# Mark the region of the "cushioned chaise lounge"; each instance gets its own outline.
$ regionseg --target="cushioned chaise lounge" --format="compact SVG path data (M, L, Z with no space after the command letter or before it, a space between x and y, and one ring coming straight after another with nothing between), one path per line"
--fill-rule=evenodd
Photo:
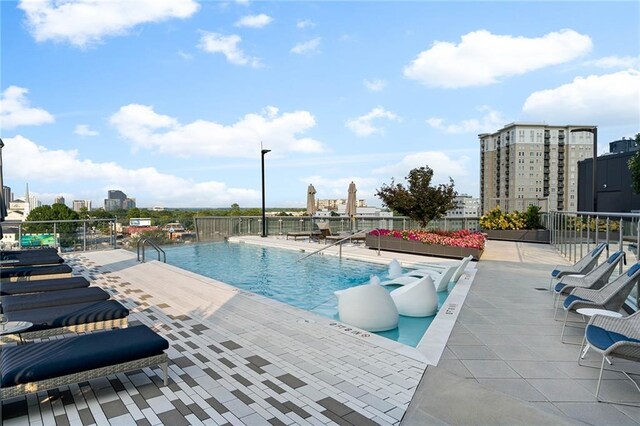
M11 282L37 280L46 279L71 277L72 273L72 268L66 264L60 264L58 265L28 266L10 267L4 267L0 268L0 276L3 280L7 280Z
M43 308L63 305L94 302L108 300L110 297L109 293L98 287L89 287L85 288L81 288L47 292L4 296L0 298L1 302L1 311L4 313L22 310Z
M64 263L64 259L57 254L57 252L48 250L34 250L30 251L26 251L17 253L11 252L3 252L0 258L0 263L4 266L25 266L44 265L59 264Z
M301 237L310 239L315 236L318 237L321 235L321 231L299 231L297 232L287 232L286 237L287 241L291 236L295 241L296 239Z
M552 270L549 288L551 290L553 285L554 279L559 279L566 275L579 274L585 274L591 271L596 265L600 256L607 246L607 244L603 242L596 245L596 247L589 253L578 261L573 265L565 266L567 265L558 265Z
M0 397L4 399L54 388L64 385L86 381L91 379L153 366L160 365L164 373L164 385L168 380L167 376L168 356L164 351L170 346L165 339L144 325L129 328L88 334L50 341L3 348L0 354L0 370L2 371Z
M33 323L33 326L21 334L22 338L29 339L44 337L59 334L114 328L123 328L127 326L128 309L118 302L113 300L62 305L42 308L13 311L5 314L9 321L27 321Z
M89 287L90 283L85 277L76 276L68 278L64 278L40 280L31 281L13 282L2 283L0 287L0 296L5 296L32 293L56 291L68 289L81 288Z

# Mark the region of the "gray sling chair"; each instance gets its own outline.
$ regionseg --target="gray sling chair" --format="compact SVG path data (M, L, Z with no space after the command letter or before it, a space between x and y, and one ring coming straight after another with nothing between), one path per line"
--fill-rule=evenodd
M585 256L573 265L558 265L551 271L551 278L549 286L549 290L552 290L554 279L559 279L566 275L579 274L585 274L592 270L596 265L601 254L607 246L607 243L602 242L602 243L597 244L595 248Z
M628 271L600 289L596 289L575 288L567 298L563 301L563 307L565 310L565 316L562 329L561 340L564 344L564 333L567 322L569 311L576 311L581 308L591 308L607 310L618 312L622 307L633 288L640 279L640 263L637 263L630 267Z
M609 358L616 358L633 361L640 362L640 311L627 317L616 318L600 315L594 315L589 322L585 330L585 337L583 341L583 346L586 342L587 348L592 349L601 354L602 358L596 391L596 401L626 405L640 406L640 404L623 401L612 401L600 399L600 389L605 360ZM631 381L640 393L640 387L636 381L631 378L629 374L638 374L636 373L628 373L620 369L607 369L620 372ZM581 349L582 356L577 359L580 365L591 367L580 362L586 351L586 347Z
M626 263L626 254L622 251L617 251L610 256L607 261L602 263L586 275L564 275L554 287L555 296L554 303L555 308L554 319L557 317L558 306L558 302L561 296L568 294L575 288L599 289L607 284L613 272L620 262Z

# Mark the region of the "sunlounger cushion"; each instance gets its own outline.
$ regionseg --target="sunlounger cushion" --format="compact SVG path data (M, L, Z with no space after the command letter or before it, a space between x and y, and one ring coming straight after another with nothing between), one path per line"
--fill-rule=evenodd
M108 300L110 297L109 293L98 287L89 287L85 288L81 288L19 295L5 296L1 298L2 303L1 308L3 313L21 310L42 308L68 304L73 304Z
M74 325L113 320L128 317L129 311L123 305L116 301L112 300L83 303L15 311L5 313L10 321L28 321L35 324L27 330L29 332Z
M32 281L10 282L4 283L0 286L0 296L5 296L29 293L48 292L69 289L89 287L90 283L85 277L75 276L74 277L53 279L49 279Z
M589 343L594 346L602 350L605 350L614 344L622 341L629 342L640 343L640 340L628 337L627 336L592 325L588 325L586 329L586 335Z
M55 252L49 251L33 251L31 252L18 253L4 252L0 260L7 263L3 266L23 266L59 264L64 263L64 259Z
M31 266L11 267L3 267L0 271L0 278L22 277L59 274L72 273L72 268L66 264L61 264L59 265Z
M586 299L573 295L569 295L564 301L564 307L567 308L575 301L582 301L580 300L591 302L590 300Z
M3 349L0 355L0 369L3 373L1 380L2 387L7 387L39 381L127 362L162 354L169 345L165 339L146 326L141 325L123 329L118 329L102 332L98 332L45 342L9 347Z

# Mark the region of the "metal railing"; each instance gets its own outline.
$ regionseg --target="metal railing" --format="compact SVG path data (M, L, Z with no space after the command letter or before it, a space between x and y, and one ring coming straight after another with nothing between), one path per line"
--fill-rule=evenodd
M607 243L606 254L608 258L610 251L622 251L628 259L633 259L632 255L635 256L636 261L640 261L640 217L640 213L590 212L554 212L549 212L549 226L551 238L550 245L570 261L574 263L586 255L599 243L603 242ZM630 306L637 310L640 305L638 286L636 286L630 295L629 302ZM620 274L624 265L620 264Z
M301 261L314 255L320 253L325 250L336 245L339 245L339 258L342 259L342 245L345 241L350 240L354 237L363 234L373 231L373 229L358 231L352 234L350 234L336 241L310 253L298 259L297 261Z
M161 253L162 255L162 261L166 264L166 255L165 251L150 238L141 238L137 243L137 260L143 263L145 262L145 251L146 253L145 247L147 243L156 250L158 257L158 261L161 261ZM141 248L142 250L142 256L141 253Z
M0 223L3 231L3 238L0 245L3 250L44 247L54 247L64 252L77 251L102 250L106 248L116 248L116 219L80 219L75 220L29 221L5 221Z
M386 217L357 217L352 220L346 217L325 217L321 218L276 216L270 216L266 218L268 235L284 235L288 232L300 232L317 230L317 223L328 223L332 233L337 234L355 229L384 229L397 230L420 229L419 223L407 217L400 216ZM193 217L193 223L197 241L216 241L233 236L260 235L262 227L262 218L258 216L244 216L240 217L225 216L221 217ZM479 218L445 218L430 222L426 230L438 229L454 231L462 229L479 230Z

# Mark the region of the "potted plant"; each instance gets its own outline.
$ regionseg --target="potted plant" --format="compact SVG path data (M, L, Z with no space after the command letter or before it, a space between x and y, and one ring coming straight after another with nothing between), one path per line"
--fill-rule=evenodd
M506 214L498 206L484 215L480 219L480 227L487 236L488 240L500 240L530 242L541 243L549 243L550 239L550 231L543 229L541 220L540 207L538 206L530 205L525 213L516 211Z
M475 260L479 260L484 250L485 238L481 232L472 232L468 230L446 231L406 230L402 231L382 229L377 229L368 233L366 237L366 246L372 249L376 249L416 254L434 256L461 258L471 255Z

